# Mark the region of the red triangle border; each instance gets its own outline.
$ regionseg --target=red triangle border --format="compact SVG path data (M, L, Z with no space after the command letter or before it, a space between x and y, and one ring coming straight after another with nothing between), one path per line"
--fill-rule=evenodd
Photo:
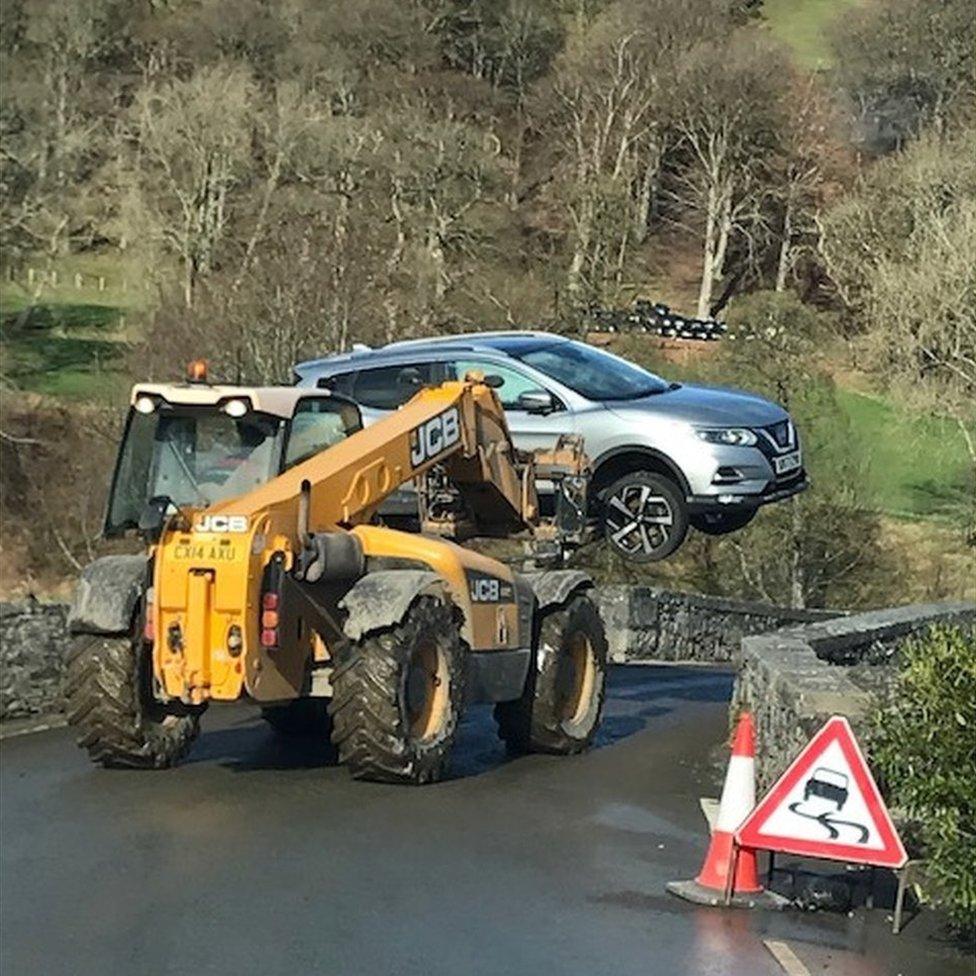
M897 869L903 867L908 857L847 719L842 716L833 716L812 738L736 831L736 842L744 848L779 852L845 862L866 864ZM865 848L859 845L849 845L764 834L759 827L785 799L800 779L808 772L822 752L833 742L839 743L884 846L881 850Z

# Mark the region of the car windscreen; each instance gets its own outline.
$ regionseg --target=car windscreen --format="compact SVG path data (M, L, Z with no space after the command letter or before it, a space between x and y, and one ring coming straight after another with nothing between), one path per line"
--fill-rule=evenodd
M514 355L518 359L590 400L599 401L629 400L664 392L669 389L669 384L659 377L620 358L590 346L573 341L563 341L539 346Z
M106 533L112 535L136 526L148 499L166 495L176 506L201 507L251 491L277 473L282 439L282 420L267 414L252 411L242 418L234 418L221 411L208 408L179 410L164 409L148 414L131 411L119 457L106 523Z

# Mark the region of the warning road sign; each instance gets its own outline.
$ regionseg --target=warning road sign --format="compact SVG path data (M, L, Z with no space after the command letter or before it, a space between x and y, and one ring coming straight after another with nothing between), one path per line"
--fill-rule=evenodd
M903 866L907 856L872 776L846 719L835 715L819 731L742 824L736 834L736 843L746 848L771 850L813 857L896 868Z

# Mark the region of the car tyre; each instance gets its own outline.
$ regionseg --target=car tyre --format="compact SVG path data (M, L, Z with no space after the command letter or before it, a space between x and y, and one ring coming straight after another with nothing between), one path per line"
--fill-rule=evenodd
M703 513L691 517L691 525L698 531L711 536L720 536L730 534L740 530L753 521L759 509L752 508L750 509L727 512Z
M646 471L634 471L623 476L609 486L602 496L602 528L606 540L619 555L631 562L644 563L659 561L671 555L682 545L688 531L689 519L686 503L679 486L669 477Z

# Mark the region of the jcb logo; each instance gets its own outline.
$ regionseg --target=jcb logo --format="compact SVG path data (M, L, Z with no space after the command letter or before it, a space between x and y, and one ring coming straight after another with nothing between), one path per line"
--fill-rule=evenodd
M514 589L511 583L492 576L475 571L467 570L466 575L469 587L470 599L475 603L508 603L514 600Z
M501 581L494 578L479 578L471 580L470 587L471 598L473 602L480 602L495 603L500 601L501 595Z
M436 456L460 440L460 426L458 409L454 407L424 423L411 432L411 462L414 468L418 467L428 460Z
M245 533L248 529L248 520L246 516L203 515L194 526L194 531L218 533Z

